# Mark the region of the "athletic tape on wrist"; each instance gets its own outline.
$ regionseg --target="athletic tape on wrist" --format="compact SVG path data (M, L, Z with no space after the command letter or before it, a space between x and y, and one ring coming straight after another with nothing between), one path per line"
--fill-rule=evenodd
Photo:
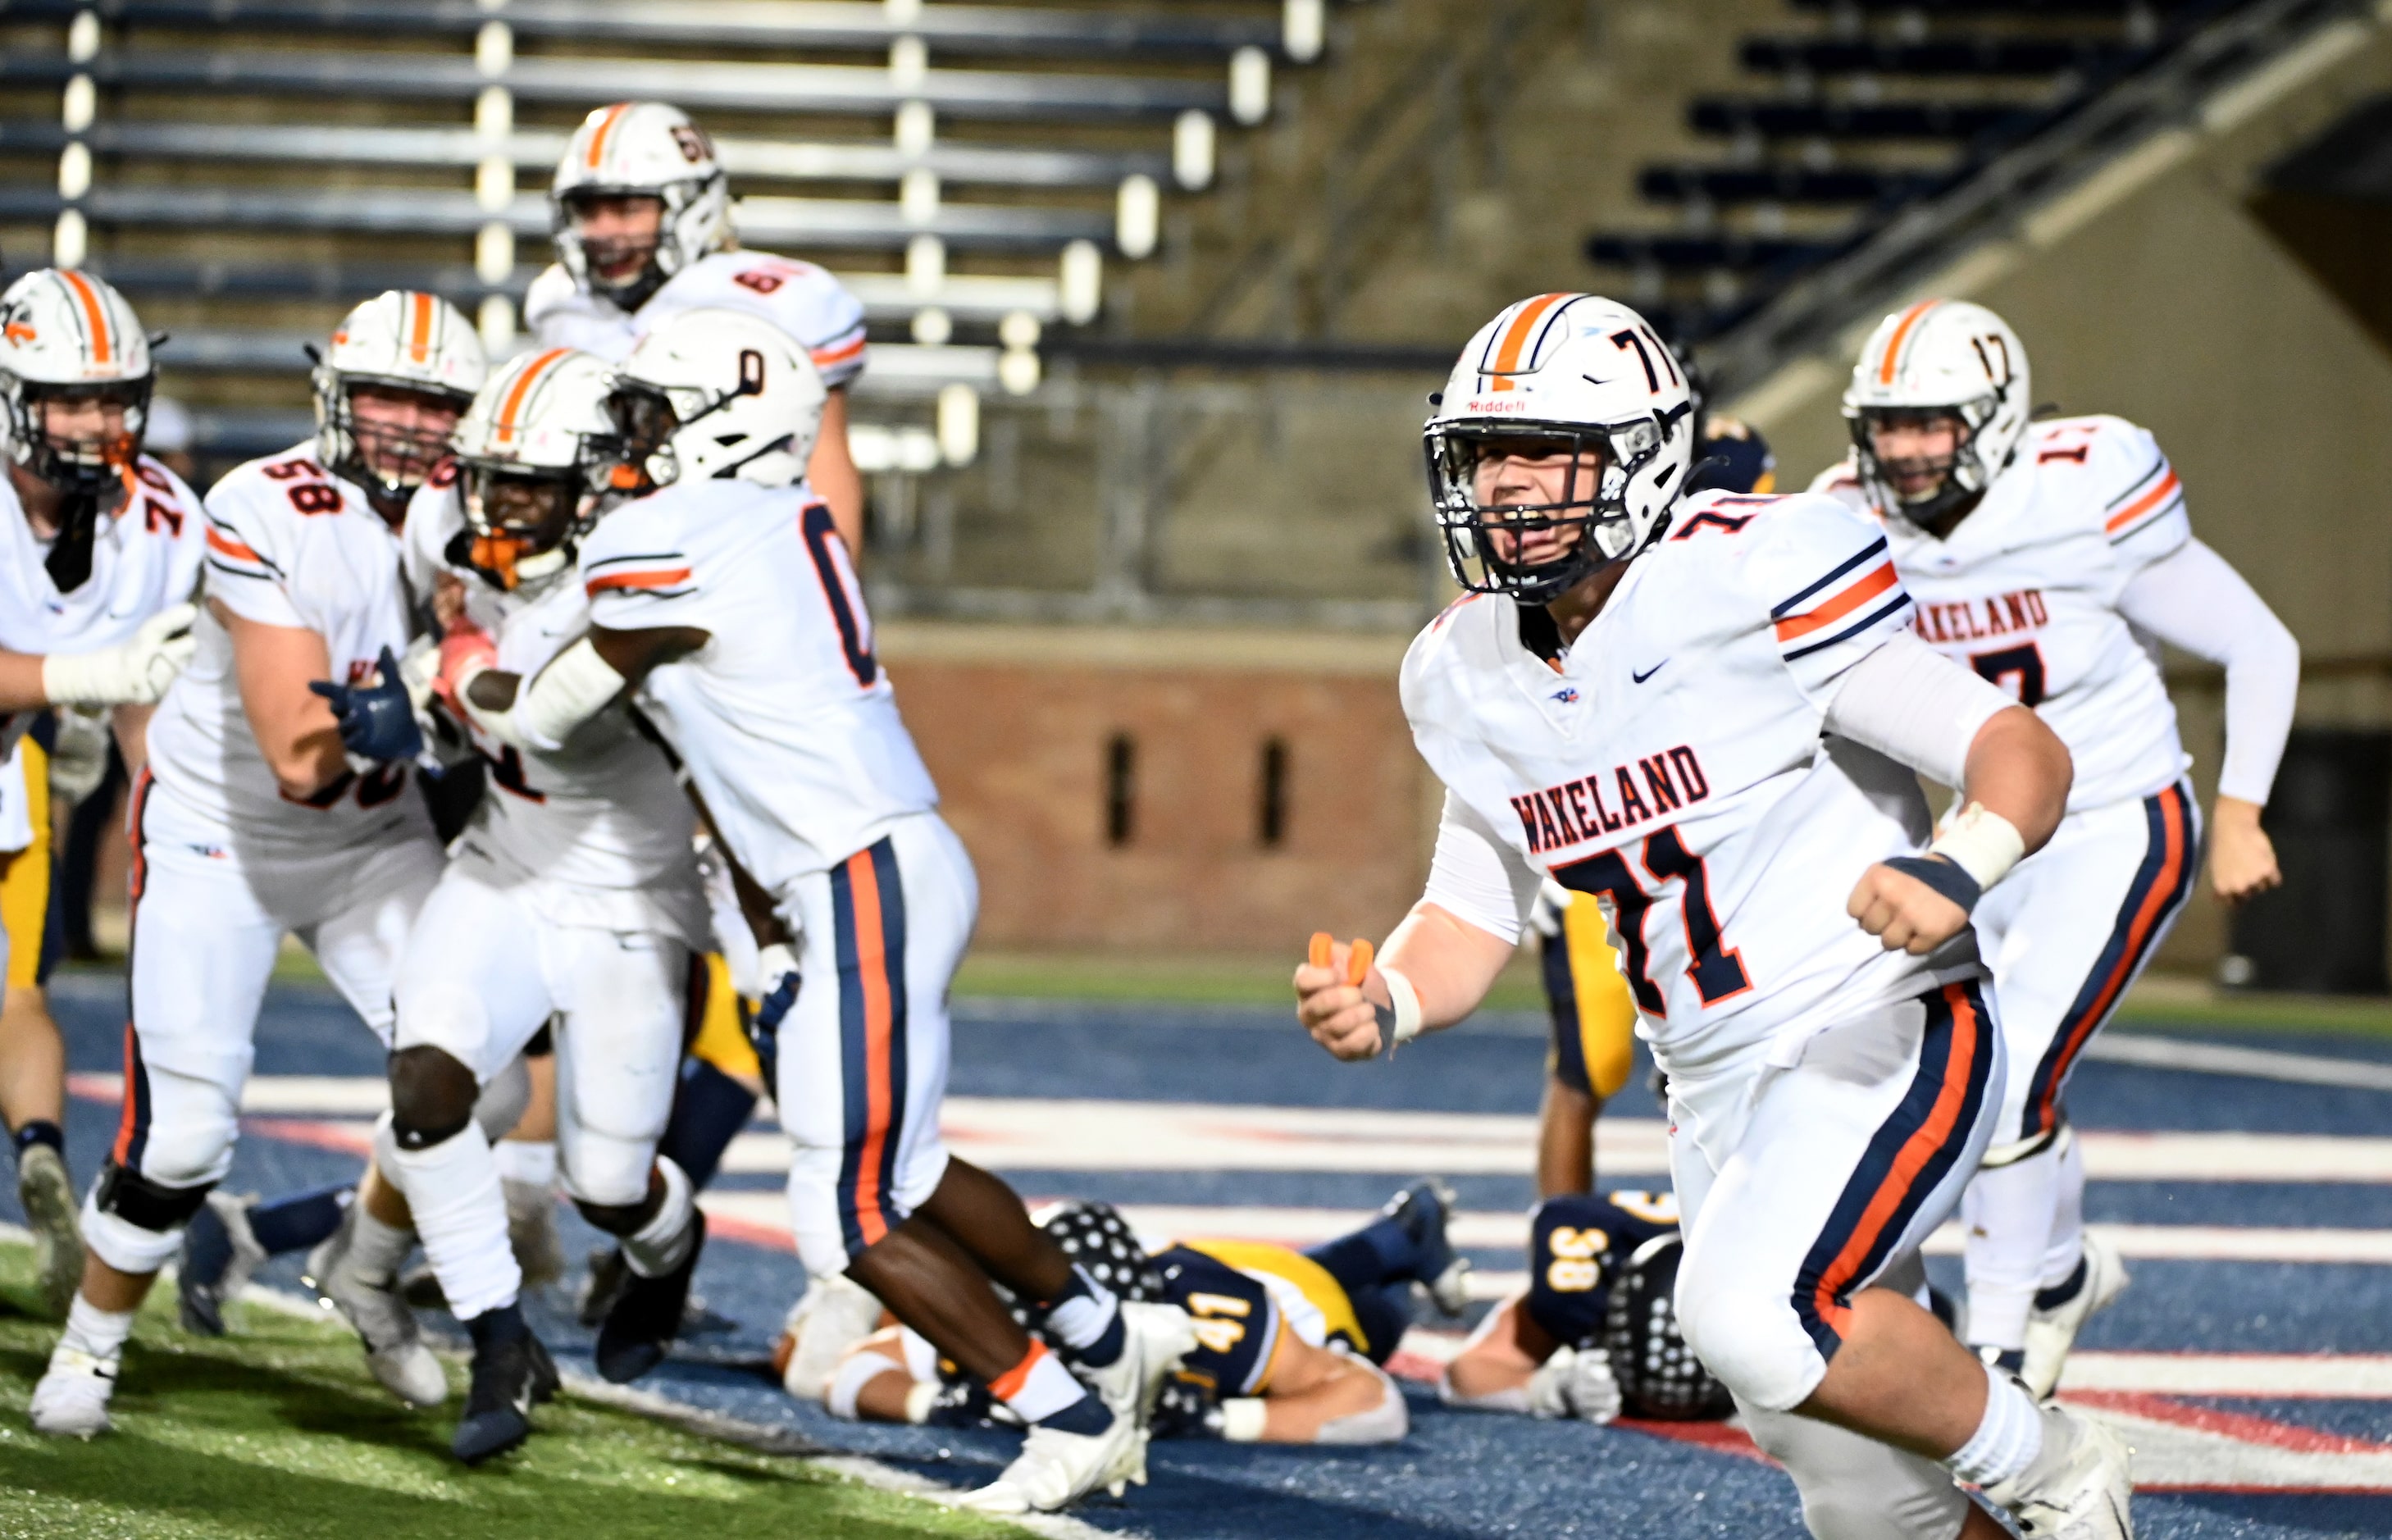
M1931 856L1904 855L1889 858L1883 865L1919 881L1969 913L1982 895L1982 888L1969 872L1955 863Z
M2018 829L2008 819L1971 801L1948 823L1929 847L1929 854L1941 856L1960 868L1973 880L1981 893L1999 881L2026 855L2023 841Z
M1422 1028L1423 1013L1416 990L1403 972L1383 966L1379 971L1388 988L1393 1004L1388 1006L1373 1006L1378 1015L1384 1052L1392 1052L1395 1048L1417 1036Z
M1262 1398L1226 1398L1220 1404L1222 1416L1221 1433L1225 1442L1254 1442L1262 1440L1268 1419L1267 1404Z

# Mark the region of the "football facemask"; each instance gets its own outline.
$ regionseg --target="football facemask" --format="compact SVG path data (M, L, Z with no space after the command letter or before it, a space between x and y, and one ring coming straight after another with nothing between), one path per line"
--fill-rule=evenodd
M1626 499L1630 483L1658 457L1670 424L1649 418L1606 425L1473 420L1431 423L1425 437L1436 518L1456 581L1468 591L1505 594L1521 603L1547 603L1604 567L1633 555L1634 532ZM1551 501L1479 501L1491 467L1506 460L1517 462L1549 484L1553 468L1562 469L1559 495Z
M576 471L529 470L518 465L469 463L462 466L462 488L466 530L464 558L468 564L502 590L512 591L526 584L539 585L565 569L572 561L574 542L592 525L599 502L584 476Z

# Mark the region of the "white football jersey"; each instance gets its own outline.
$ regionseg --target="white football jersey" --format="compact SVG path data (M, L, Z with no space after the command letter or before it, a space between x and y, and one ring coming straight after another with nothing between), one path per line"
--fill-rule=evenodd
M1879 528L1830 498L1706 494L1680 505L1668 536L1632 562L1601 613L1555 663L1523 643L1521 607L1498 596L1470 595L1448 609L1412 644L1402 671L1402 699L1421 752L1446 786L1530 868L1600 898L1611 917L1645 1036L1671 1074L1694 1074L1757 1043L1786 1042L1981 971L1967 939L1927 959L1886 950L1846 914L1847 896L1869 865L1919 849L1930 829L1923 795L1911 771L1842 739L1822 739L1826 707L1843 672L1906 625L1910 607Z
M754 312L804 346L827 388L850 385L865 363L865 324L862 304L825 269L806 262L748 250L710 254L668 280L636 312L627 313L604 297L579 289L561 265L552 265L534 281L525 301L525 323L541 346L570 346L617 362L627 357L639 338L673 315L696 308L722 307Z
M201 500L177 476L145 455L136 463L136 487L112 513L101 514L94 532L90 574L82 584L62 595L44 567L52 542L36 537L7 478L0 476L0 648L28 654L85 652L127 642L142 623L167 607L196 596L202 547ZM0 713L0 744L6 744L6 766L0 766L0 851L22 850L32 839L18 744L38 712Z
M1938 540L1899 517L1881 518L1901 578L1915 600L1919 638L2019 696L2068 746L2074 763L2070 812L2150 795L2177 781L2189 764L2152 646L2117 612L2118 595L2142 568L2180 548L2191 536L2179 479L2148 431L2112 416L2087 416L2034 424L2014 462L1946 540ZM1822 474L1814 487L1873 514L1848 462Z
M624 631L688 626L709 633L708 646L649 674L636 700L684 762L717 828L742 866L772 893L786 895L799 878L826 869L876 842L899 819L935 808L938 795L900 716L890 684L873 652L871 625L852 565L826 509L805 486L773 489L732 479L673 486L610 511L581 546L578 568L596 626Z
M498 870L522 879L522 893L534 910L555 923L662 932L702 946L708 923L694 851L695 814L662 745L644 737L625 709L610 709L586 724L558 754L519 750L467 725L476 750L488 763L488 790L458 843L476 849ZM452 548L466 531L455 477L445 475L420 490L410 504L404 538L407 569L416 591L429 594L443 574L462 580L468 618L497 641L499 668L528 678L588 631L591 611L581 586L569 568L538 589L504 591L472 569Z
M324 638L333 677L353 684L370 680L384 647L403 656L415 625L416 603L400 571L398 534L371 507L362 490L322 467L311 440L280 454L245 463L225 475L204 500L204 595L240 618L266 625L312 631ZM305 803L283 796L252 734L236 680L229 633L211 614L203 613L196 628L197 655L167 692L148 729L150 766L157 785L186 816L176 829L206 828L235 848L293 842L313 848L425 835L429 819L401 764L342 777Z

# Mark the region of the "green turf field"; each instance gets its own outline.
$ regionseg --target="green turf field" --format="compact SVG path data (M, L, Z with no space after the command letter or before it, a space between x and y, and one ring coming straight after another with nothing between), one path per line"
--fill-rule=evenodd
M240 1337L221 1341L187 1337L176 1327L170 1288L158 1289L128 1351L113 1434L91 1442L46 1440L29 1431L25 1407L58 1329L21 1314L31 1278L29 1247L0 1242L0 1540L26 1537L357 1537L360 1540L464 1540L483 1536L677 1536L911 1540L911 1536L1021 1536L1025 1532L833 1478L797 1459L756 1452L662 1426L636 1415L568 1396L537 1413L538 1436L522 1451L479 1471L462 1468L445 1452L454 1409L422 1415L404 1408L370 1381L354 1338L343 1329L273 1312L240 1306Z

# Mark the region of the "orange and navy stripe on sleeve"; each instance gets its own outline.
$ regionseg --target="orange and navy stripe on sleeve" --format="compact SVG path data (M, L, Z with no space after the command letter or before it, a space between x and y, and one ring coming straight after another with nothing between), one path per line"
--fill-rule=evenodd
M886 838L830 869L842 1077L843 1152L836 1195L844 1245L851 1259L876 1244L905 1219L896 1196L901 1145L907 1116L909 1018L905 973L907 931L904 899L893 842Z
M2104 530L2112 544L2125 541L2164 517L2168 513L2183 509L2184 499L2179 477L2164 455L2155 453L2152 463L2127 489L2107 502L2104 513Z
M866 352L866 331L860 318L853 326L827 340L808 346L810 358L827 388L837 388L846 384L864 369Z
M630 555L608 558L591 564L584 578L585 594L593 600L605 594L627 597L645 596L659 598L678 597L694 591L693 568L688 558L682 554L670 552Z
M204 535L206 563L209 568L228 576L280 582L285 576L278 565L254 548L230 526L210 516L206 521Z
M2056 1131L2060 1119L2060 1100L2070 1070L2090 1039L2113 1011L2190 895L2198 864L2194 803L2189 784L2180 782L2143 800L2148 828L2147 850L2116 915L2111 935L2063 1017L2058 1032L2032 1072L2019 1139L2030 1139Z
M1976 982L1945 985L1920 998L1928 1011L1917 1072L1902 1101L1875 1132L1797 1274L1792 1301L1798 1317L1824 1357L1833 1359L1850 1319L1852 1296L1882 1270L1929 1199L1953 1174L1984 1107L1996 1056L1995 1027Z
M1788 662L1850 639L1901 614L1912 602L1895 572L1885 538L1881 535L1870 544L1770 610L1774 631L1783 655Z

